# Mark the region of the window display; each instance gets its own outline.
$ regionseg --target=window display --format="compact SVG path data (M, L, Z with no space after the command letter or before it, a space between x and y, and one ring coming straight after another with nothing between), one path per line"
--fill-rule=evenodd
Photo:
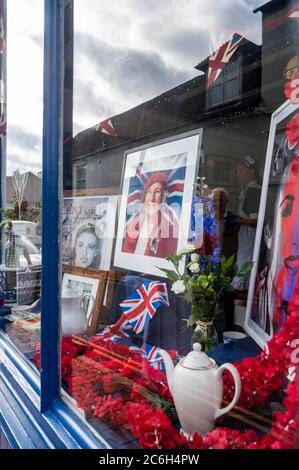
M25 441L41 447L147 449L298 449L299 235L299 139L298 0L234 2L219 0L216 7L203 1L120 0L112 4L93 0L0 1L0 125L1 176L0 357L0 407L6 417L9 444L22 446L9 428L21 433L20 416L24 416ZM43 107L41 59L43 49L45 58ZM42 29L42 3L46 12L44 49ZM9 77L8 110L6 114L6 71Z
M63 242L61 248L63 261L61 370L62 386L73 397L78 413L114 448L192 449L213 448L290 448L296 446L295 404L296 380L290 373L296 366L293 355L298 329L296 311L298 288L295 218L297 213L296 192L288 178L296 160L298 137L295 106L272 130L277 108L291 106L284 92L298 46L298 33L291 0L282 4L273 0L252 13L220 2L230 18L230 31L223 30L223 16L213 10L213 23L209 47L207 30L198 26L206 11L201 2L186 1L182 10L177 2L155 3L150 10L147 2L119 2L117 14L104 5L74 0L74 31L67 39L74 43L74 61L67 57L73 80L67 80L66 87L70 100L64 129L74 129L64 148L64 160L69 172L64 178ZM102 299L96 304L91 271L98 271ZM92 330L87 329L88 315L96 319ZM160 27L158 34L149 34L158 20ZM253 27L240 31L242 20ZM34 358L39 366L40 352L38 347Z

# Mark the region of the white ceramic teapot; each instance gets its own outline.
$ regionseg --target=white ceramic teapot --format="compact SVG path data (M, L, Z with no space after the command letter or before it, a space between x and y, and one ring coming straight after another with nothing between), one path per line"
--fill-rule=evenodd
M196 431L203 435L214 428L214 421L221 416L229 412L237 404L241 390L241 383L239 374L236 368L231 364L227 363L218 368L214 360L210 358L202 351L199 343L193 344L193 350L174 367L171 357L165 350L159 349L159 353L164 361L165 365L169 389L173 397L175 406L182 429L180 431L190 438ZM235 391L233 400L227 407L220 408L223 395L223 389L222 374L224 370L228 370L232 374L235 384Z
M94 305L95 301L94 297L90 294L79 294L81 293L68 288L67 288L62 291L61 314L61 328L63 336L82 335L86 332L88 324L88 320L85 314L83 309L84 303L84 298L89 298L91 305L89 305L89 308L92 312Z

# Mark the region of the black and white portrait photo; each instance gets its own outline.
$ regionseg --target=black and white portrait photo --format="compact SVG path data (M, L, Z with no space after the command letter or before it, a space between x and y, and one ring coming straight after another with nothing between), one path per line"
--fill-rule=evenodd
M116 212L117 198L114 196L98 196L94 197L76 197L64 198L63 218L62 227L62 263L83 268L94 268L104 270L109 269L111 261L111 253L114 234L114 228Z

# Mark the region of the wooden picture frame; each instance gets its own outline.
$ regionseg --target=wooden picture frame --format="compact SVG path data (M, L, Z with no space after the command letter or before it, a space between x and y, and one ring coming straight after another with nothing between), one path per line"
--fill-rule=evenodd
M91 268L82 268L66 265L62 265L62 271L63 275L62 280L62 292L68 282L75 283L77 288L81 289L83 294L89 292L94 296L95 300L92 311L88 311L88 304L86 314L88 321L86 332L87 335L92 335L96 333L98 325L101 319L101 311L103 304L106 288L108 275L108 271L101 271Z

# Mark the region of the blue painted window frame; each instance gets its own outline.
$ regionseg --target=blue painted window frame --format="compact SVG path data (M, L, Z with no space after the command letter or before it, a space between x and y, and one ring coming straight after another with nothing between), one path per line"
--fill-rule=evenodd
M59 316L60 308L60 283L61 269L59 249L60 227L60 202L62 198L61 180L62 148L62 105L63 49L63 26L64 0L45 0L44 7L44 99L43 126L43 156L42 179L42 273L41 334L41 412L47 411L55 400L60 396L60 320Z

